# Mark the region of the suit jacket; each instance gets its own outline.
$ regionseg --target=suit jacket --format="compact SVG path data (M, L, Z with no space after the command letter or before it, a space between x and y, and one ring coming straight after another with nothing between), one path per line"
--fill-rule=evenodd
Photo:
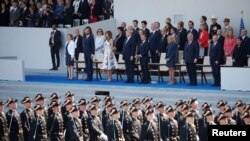
M208 48L208 36L209 36L208 32L204 30L205 31L203 31L200 33L198 41L200 45L200 47L204 48Z
M245 64L245 50L244 46L241 45L239 48L237 44L236 47L234 49L232 57L235 61L234 63L233 61L233 66L236 67L243 67Z
M54 36L54 44L52 41L53 39L52 32L54 32L53 30L51 33L51 35L49 41L49 45L59 49L61 46L61 32L58 30L55 31Z
M12 24L12 26L19 26L19 22L21 18L21 10L18 6L15 11L13 10L10 11L10 21Z
M94 36L93 35L89 35L89 37L85 36L87 37L83 37L83 41L82 39L83 45L83 51L85 55L86 56L90 57L92 53L93 55L95 52L95 45Z
M248 36L244 36L246 37L242 40L242 46L245 48L246 52L245 50L246 54L250 55L250 38Z
M183 56L186 63L194 63L194 59L198 59L199 55L199 46L198 42L194 41L193 40L189 46L189 42L187 41L184 49L184 53Z
M167 44L168 46L168 40L167 42L168 35L166 34L165 36L164 34L161 38L160 43L159 50L162 54L162 52L166 52Z
M76 52L83 52L83 46L82 42L83 38L81 35L79 35L76 43L75 42L76 46L76 50L75 48ZM76 41L76 37L74 37L74 41Z
M193 28L192 31L190 28L187 32L187 34L192 33L193 35L194 42L195 41L197 41L199 37L198 31L197 30Z
M27 6L26 9L23 9L22 7L21 12L21 20L23 23L22 27L23 25L23 27L27 27L27 22L28 22L26 18L27 18L29 14L30 14L29 9Z
M130 57L135 56L136 47L137 43L133 37L130 37L129 41L127 37L124 41L123 48L123 54L124 60L130 60Z
M180 45L179 49L181 50L184 50L185 45L187 38L187 31L184 27L181 31L178 31L177 35L178 35L180 40L179 41L179 47Z
M215 47L214 44L211 44L210 53L210 61L214 63L216 61L220 62L218 63L221 64L222 63L221 60L222 62L221 58L223 57L223 53L222 52L223 48L220 43L216 43Z
M102 15L102 5L98 2L96 2L92 11L93 15L96 16Z
M10 21L9 17L10 19L9 15L9 11L7 11L7 9L3 12L4 13L0 12L0 26L9 26L9 19Z
M150 30L147 28L144 29L146 36L147 40L146 38L147 42L150 36Z
M137 27L138 28L134 29L132 36L134 38L134 42L135 41L137 45L141 42L139 32L139 28Z
M160 32L156 31L154 33L152 32L151 31L149 39L150 47L150 51L152 52L153 51L154 52L160 48L159 45L160 47L160 41L161 37L160 39L161 35L160 37Z
M81 17L81 19L89 19L90 13L90 6L88 0L81 0L80 5L79 3L78 13L82 14Z
M145 42L140 44L138 49L137 54L142 56L141 60L142 59L149 59L149 55L148 54L150 46L148 42L146 40Z
M216 24L212 24L210 27L210 33L209 31L210 35L209 33L209 39L212 39L212 36L217 34L217 30L220 29L221 29L221 25L217 23Z
M126 38L124 34L120 35L122 36L117 35L116 38L115 42L116 52L122 52L123 48L123 44L125 39Z

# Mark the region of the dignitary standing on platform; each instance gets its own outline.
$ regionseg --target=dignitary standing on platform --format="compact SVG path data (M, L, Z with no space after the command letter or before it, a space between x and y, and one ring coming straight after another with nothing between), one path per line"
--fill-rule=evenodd
M67 37L66 47L66 51L65 56L66 54L66 60L65 60L67 68L67 75L68 73L67 79L69 80L73 80L73 76L74 72L73 70L74 66L75 48L76 47L75 43L73 39L73 35L72 34L68 34Z
M124 29L122 27L118 27L117 30L117 35L115 39L115 45L116 49L115 52L115 56L118 63L119 61L119 55L122 54L123 47L124 41L126 37L124 33Z
M104 34L103 29L99 28L97 31L97 35L95 39L95 59L98 61L102 61L103 59L104 46L105 38Z
M226 33L224 43L224 49L225 55L226 57L231 56L232 56L234 49L236 45L236 37L234 36L233 29L229 28Z
M88 26L84 29L83 44L84 58L86 67L85 70L85 71L87 74L87 79L86 77L85 81L92 81L93 79L93 60L95 51L95 47L94 34L93 36L91 27Z
M151 25L151 29L152 33L151 31L149 38L150 48L151 62L154 63L158 63L159 61L159 57L160 59L158 52L159 54L160 42L160 37L161 35L159 31L158 30L157 32L156 23L152 23ZM157 69L157 66L153 66L154 69Z
M149 54L150 45L147 41L147 39L145 31L144 30L140 36L141 40L141 44L140 42L137 52L137 54L136 59L140 61L141 68L142 74L142 79L141 83L144 84L152 83L151 82L150 75L149 71L148 64L150 60L148 59L150 59L148 54Z
M123 59L125 60L125 64L126 70L125 70L127 75L127 79L126 83L134 83L134 74L135 62L134 57L135 59L135 54L137 43L134 38L135 37L132 37L133 32L137 32L135 31L133 31L133 27L131 26L129 26L126 32L126 38L124 42L123 49Z
M244 65L247 65L245 66L250 65L249 63L248 65L248 58L249 60L250 54L250 39L247 35L247 30L245 29L244 28L241 32L242 41L242 45L245 49L245 56L246 54L245 60L246 64Z
M51 33L49 41L49 43L51 54L52 63L53 67L49 70L58 70L58 69L60 65L60 58L59 53L61 45L61 33L58 29L57 31L57 25L55 24L52 25L52 29L53 31ZM56 60L55 62L55 58L56 56ZM56 62L57 60L57 64Z
M233 52L232 58L233 60L233 67L244 67L245 63L246 54L245 51L246 51L244 46L242 46L242 38L240 37L238 38L237 39L237 44L234 49Z
M208 54L208 46L209 46L208 44L209 34L205 29L205 25L201 24L200 27L200 34L198 39L199 47L200 45L199 54L200 57L207 56Z
M75 46L76 46L75 49L75 59L78 60L79 58L79 54L82 53L83 53L83 46L82 41L83 37L80 35L80 31L81 30L77 29L75 30L75 34L76 34L74 38Z
M167 67L169 68L169 80L168 84L171 85L175 84L175 68L176 60L176 56L178 53L178 45L175 43L174 36L170 35L167 39L168 39L168 45L166 50L166 54L165 58L167 63Z
M210 46L211 47L210 50L210 63L212 68L212 72L214 80L214 82L213 86L220 86L220 82L221 78L219 77L221 77L220 72L221 59L223 55L223 49L221 44L219 43L218 42L218 37L217 35L213 35L212 40L212 42Z
M198 42L193 40L193 34L191 33L189 33L187 37L188 39L188 41L187 41L185 46L183 58L185 62L190 82L189 85L193 86L197 85L197 73L196 69L197 71L196 64L198 59L199 53L199 47Z

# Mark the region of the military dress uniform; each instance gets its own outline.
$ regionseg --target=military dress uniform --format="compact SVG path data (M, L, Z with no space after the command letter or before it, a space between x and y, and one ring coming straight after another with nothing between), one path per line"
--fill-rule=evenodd
M8 127L10 141L23 141L23 131L21 122L20 117L16 110L13 110L9 109L9 110L6 114L6 116ZM7 100L7 106L11 103L13 102L17 102L17 100L11 98Z
M84 141L88 141L89 139L89 131L87 122L88 116L88 115L87 111L81 111L80 109L80 120L82 124L83 135L83 139Z
M147 121L146 120L142 126L141 133L141 137L140 135L139 141L159 141L159 138L157 129L157 125L153 122Z
M198 141L199 139L196 129L195 124L191 123L190 123L186 121L184 125L180 128L180 140L183 141ZM188 112L187 114L182 117L186 118L189 117L193 117L194 119L194 116L192 112Z
M179 132L178 123L174 118L169 118L169 123L168 121L167 128L168 128L167 131L167 139L170 141L178 141L180 140L179 136Z
M131 126L130 126L132 122L132 120L128 112L123 110L120 112L120 120L124 135L126 141L129 141L131 138L131 134L130 132Z
M9 141L8 126L7 128L8 124L7 126L7 120L5 115L4 112L0 112L0 141ZM2 101L0 101L0 105L4 105Z
M65 99L64 106L61 106L65 108L65 110L66 111L62 112L63 122L65 133L65 141L71 141L70 136L70 132L68 126L67 128L68 124L68 120L70 120L71 116L70 118L70 114L69 111L66 110L66 106L68 105L72 105L73 104L72 100L68 100L70 99L66 100Z
M82 125L80 119L78 117L74 117L71 115L70 115L68 120L67 127L69 131L69 133L70 141L83 141L83 134ZM74 112L78 112L78 110L76 106L74 106L70 109L70 113Z
M167 129L168 131L167 124L169 123L169 119L168 119L166 114L164 113L160 113L159 111L156 115L157 120L156 124L157 123L159 133L159 137L161 141L167 141L167 131L168 133ZM154 107L157 109L160 108L164 108L165 104L164 104L161 102L157 103Z
M29 134L29 140L32 141L46 141L48 140L47 135L47 129L46 124L45 117L41 116L43 115L39 116L38 115L32 119L31 126ZM42 110L44 108L40 105L37 105L34 107L34 111L38 110Z
M45 117L45 121L49 120L48 119L48 109L44 106L42 104L43 108L43 116ZM37 94L35 97L35 98L36 101L43 100L43 101L47 98L45 97L41 94Z

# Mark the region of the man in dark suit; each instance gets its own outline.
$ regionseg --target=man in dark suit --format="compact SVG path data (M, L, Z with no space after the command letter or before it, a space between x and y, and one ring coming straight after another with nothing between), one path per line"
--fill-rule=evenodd
M75 35L74 40L76 45L75 52L75 59L78 60L79 58L79 53L83 53L83 46L82 42L83 38L80 34L80 33L79 29L76 29L75 31L76 37Z
M166 27L164 27L161 31L161 38L160 42L159 51L160 53L164 52L162 53L166 53L166 49L168 44L167 39L168 38L167 31Z
M194 27L194 22L193 21L189 21L188 23L189 29L187 32L187 34L192 33L193 35L194 41L197 41L199 36L198 32Z
M178 30L177 34L179 37L179 50L184 50L185 45L187 38L187 31L184 27L184 21L183 23L182 21L178 23Z
M220 86L220 68L221 60L222 52L222 48L220 43L218 43L218 37L217 35L213 35L212 40L213 42L211 43L210 56L210 63L212 68L212 72L214 80L214 82L213 86Z
M93 59L95 50L95 46L94 37L92 33L92 29L89 26L84 29L83 45L83 49L85 61L85 65L86 65L85 71L87 74L87 79L86 77L85 81L92 81L93 79Z
M80 0L78 11L79 14L77 15L79 16L81 21L84 19L89 19L90 15L90 6L88 0Z
M20 19L21 23L20 26L27 27L27 22L28 22L27 18L29 13L29 8L26 6L29 5L24 2L22 2L21 5L21 21Z
M139 30L140 30L138 26L138 20L133 20L133 32L132 36L134 39L137 45L141 42L140 39Z
M249 63L248 65L248 59L250 56L250 39L247 35L247 30L245 29L244 28L241 32L242 41L242 45L245 49L245 60L246 64L244 65L247 65L245 66L250 65Z
M150 35L150 31L147 27L147 21L143 20L142 22L141 20L141 24L142 30L146 31L145 32L146 38L146 41L148 41Z
M158 51L160 44L160 32L156 31L156 23L152 23L151 26L152 33L151 31L149 39L150 47L150 52L152 63L158 63L159 61L159 53L158 55L159 51ZM157 69L157 66L154 66L156 67L152 67L155 69Z
M225 64L226 60L225 59L224 44L225 37L222 35L222 30L220 29L218 29L217 32L218 41L217 41L221 46L222 50L221 48L222 52L222 55L220 59L221 63L221 64Z
M122 53L124 41L126 37L124 33L124 29L122 27L118 27L117 30L118 33L115 40L115 45L116 49L115 52L115 56L118 63L119 61L119 54L121 54Z
M220 29L221 29L221 25L217 23L217 17L213 16L211 18L212 25L211 23L209 35L209 39L212 39L212 36L217 34L217 30Z
M18 2L17 1L13 1L12 4L12 9L10 11L10 26L19 26L19 24L21 17L21 10L18 6Z
M197 85L197 74L196 69L197 71L196 65L199 55L199 46L198 42L193 40L193 34L191 33L189 33L187 37L188 41L186 43L184 50L184 55L183 55L187 70L188 75L190 80L190 84L188 84L194 86Z
M51 33L50 40L49 38L49 43L51 54L52 61L53 67L49 70L58 70L58 69L60 65L60 59L59 52L61 45L61 35L60 31L57 30L57 25L55 24L52 25L52 29L53 31ZM55 58L56 56L57 63L55 63Z
M135 59L134 61L135 52L137 44L137 43L132 35L133 33L133 27L131 26L129 26L126 32L126 38L124 42L123 49L123 59L125 60L125 64L127 76L127 80L126 83L134 83L134 67Z

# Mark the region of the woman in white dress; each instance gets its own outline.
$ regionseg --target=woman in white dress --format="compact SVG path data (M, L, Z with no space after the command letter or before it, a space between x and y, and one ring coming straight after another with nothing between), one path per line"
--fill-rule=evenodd
M106 39L104 43L104 52L103 59L101 67L101 69L106 71L107 75L108 81L111 81L112 79L112 70L116 69L118 68L118 64L116 59L115 57L114 50L115 52L114 41L112 38L112 34L111 31L107 31L105 34Z
M97 35L95 41L95 58L96 60L94 61L102 61L103 57L103 49L104 51L103 47L105 39L103 31L104 30L100 28L100 29L97 30Z

